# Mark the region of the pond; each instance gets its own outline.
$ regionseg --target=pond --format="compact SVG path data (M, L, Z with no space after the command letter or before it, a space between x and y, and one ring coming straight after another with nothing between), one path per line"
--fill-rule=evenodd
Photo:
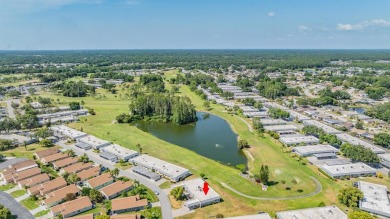
M137 121L132 124L143 131L148 132L157 137L163 140L188 149L193 151L203 156L220 162L226 164L234 165L241 164L246 164L247 162L245 155L237 149L237 135L232 130L228 123L223 119L217 116L210 114L197 112L198 122L184 125L178 125L167 123L152 121Z
M357 112L359 114L364 114L365 110L364 108L358 107L352 107L354 108L349 108L349 110Z

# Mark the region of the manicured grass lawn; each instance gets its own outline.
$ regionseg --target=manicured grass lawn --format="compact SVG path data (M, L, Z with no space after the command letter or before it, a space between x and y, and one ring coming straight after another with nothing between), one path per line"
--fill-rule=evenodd
M38 151L48 149L38 144L30 144L32 145L28 145L26 148L22 146L10 150L4 151L1 153L5 156L6 156L25 157L29 159L33 159L33 154ZM27 147L27 151L26 149Z
M0 191L6 191L15 187L15 184L11 183L5 185L1 185L0 187Z
M154 202L158 202L159 200L156 194L151 190L147 187L146 187L143 185L140 186L144 187L147 191L147 197L148 201L152 203Z
M194 213L180 218L207 218L218 213L228 216L256 213L260 211L265 211L273 214L277 211L318 206L321 201L328 205L337 203L337 193L340 188L350 185L351 181L334 182L321 174L316 167L309 165L303 165L291 157L290 153L284 152L280 142L266 135L262 138L249 131L247 124L239 116L227 114L223 106L212 104L210 112L223 118L228 121L234 131L238 134L240 139L246 139L252 147L248 150L254 158L254 162L250 167L250 173L258 173L259 169L262 164L268 165L270 169L270 179L275 185L269 187L267 191L262 191L261 187L239 176L239 171L199 155L192 151L161 140L128 124L117 124L113 122L117 115L128 111L129 100L123 100L119 97L124 94L123 86L118 88L118 94L112 94L97 88L98 95L105 95L107 99L93 99L92 97L72 98L46 93L42 94L43 97L58 98L67 102L84 100L85 106L93 108L97 112L95 116L82 117L81 122L70 124L70 127L78 129L82 127L85 132L137 151L136 144L141 144L144 153L187 168L195 175L202 173L206 174L210 186L218 192L224 199L222 203L199 209ZM313 197L280 201L270 200L263 201L244 198L221 186L222 182L247 195L263 197L286 197L310 193L316 190L316 185L310 176L317 178L322 184L323 192ZM204 101L194 93L190 91L188 86L181 86L179 95L187 95L199 111L205 111L202 105ZM166 74L167 79L176 73L171 71ZM381 183L385 182L390 185L389 179L377 180ZM291 183L292 178L299 182L296 186ZM287 186L292 187L292 191L284 190ZM303 193L298 193L297 189L302 189ZM282 180L286 181L286 184L281 184Z
M55 169L49 166L42 165L41 167L42 171L43 172L47 173L52 176L56 178L57 177L59 177L59 174L54 170Z
M161 189L166 189L171 187L172 183L168 181L167 181L163 183L159 186Z
M94 213L101 213L101 212L103 205L104 204L95 204L95 208L92 209L82 213L79 215L84 215Z
M15 191L10 194L13 198L17 198L26 194L26 190L17 190Z
M30 198L26 198L28 199L23 200L20 202L23 206L29 210L31 210L39 207L39 206L36 201L32 201Z
M39 212L35 214L34 213L34 217L40 217L45 215L49 213L51 211L49 210L44 210Z
M130 168L133 166L129 163L127 162L123 165L122 165L118 163L117 162L114 166L120 169L125 170Z

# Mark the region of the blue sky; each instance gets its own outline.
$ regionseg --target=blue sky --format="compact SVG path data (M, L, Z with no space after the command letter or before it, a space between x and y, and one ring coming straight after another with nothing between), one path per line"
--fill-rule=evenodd
M0 50L79 49L312 49L390 49L390 0L385 0L0 0Z

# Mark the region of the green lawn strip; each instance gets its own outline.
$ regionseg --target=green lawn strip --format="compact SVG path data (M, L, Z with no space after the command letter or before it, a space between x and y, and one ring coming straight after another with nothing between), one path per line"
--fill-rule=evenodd
M103 205L104 204L98 203L96 205L95 203L95 208L91 209L80 214L80 215L84 215L94 213L101 213L101 212Z
M10 184L2 185L0 187L0 191L6 191L11 189L15 187L16 185L12 183L8 183Z
M34 217L40 217L45 215L49 213L50 212L50 208L49 210L44 210L39 212L35 214L34 213Z
M13 198L17 198L26 194L26 190L17 190L15 191L10 194Z
M44 165L41 166L42 172L43 172L47 173L52 176L56 178L57 177L59 177L59 175L52 167Z
M30 198L26 198L28 199L25 199L20 202L23 206L29 210L32 210L39 207L39 206L36 201L32 201Z
M158 186L162 189L167 189L171 187L172 183L168 181L165 182Z
M152 190L147 187L143 185L140 186L144 187L147 191L147 193L148 201L152 203L154 202L158 202L159 200L157 196Z

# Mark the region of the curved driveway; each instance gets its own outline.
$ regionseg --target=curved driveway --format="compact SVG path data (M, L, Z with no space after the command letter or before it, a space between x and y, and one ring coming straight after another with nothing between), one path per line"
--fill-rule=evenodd
M12 214L13 215L17 216L18 219L33 219L35 218L29 211L19 204L16 200L6 193L2 191L0 191L0 204L1 204L10 210Z
M235 193L246 198L258 200L287 200L304 198L313 196L319 194L322 190L322 186L320 182L315 178L313 177L309 177L314 180L317 185L317 187L315 191L311 193L307 194L300 195L296 196L284 197L258 197L247 195L238 191L233 188L222 182L221 183L222 186L225 187Z

